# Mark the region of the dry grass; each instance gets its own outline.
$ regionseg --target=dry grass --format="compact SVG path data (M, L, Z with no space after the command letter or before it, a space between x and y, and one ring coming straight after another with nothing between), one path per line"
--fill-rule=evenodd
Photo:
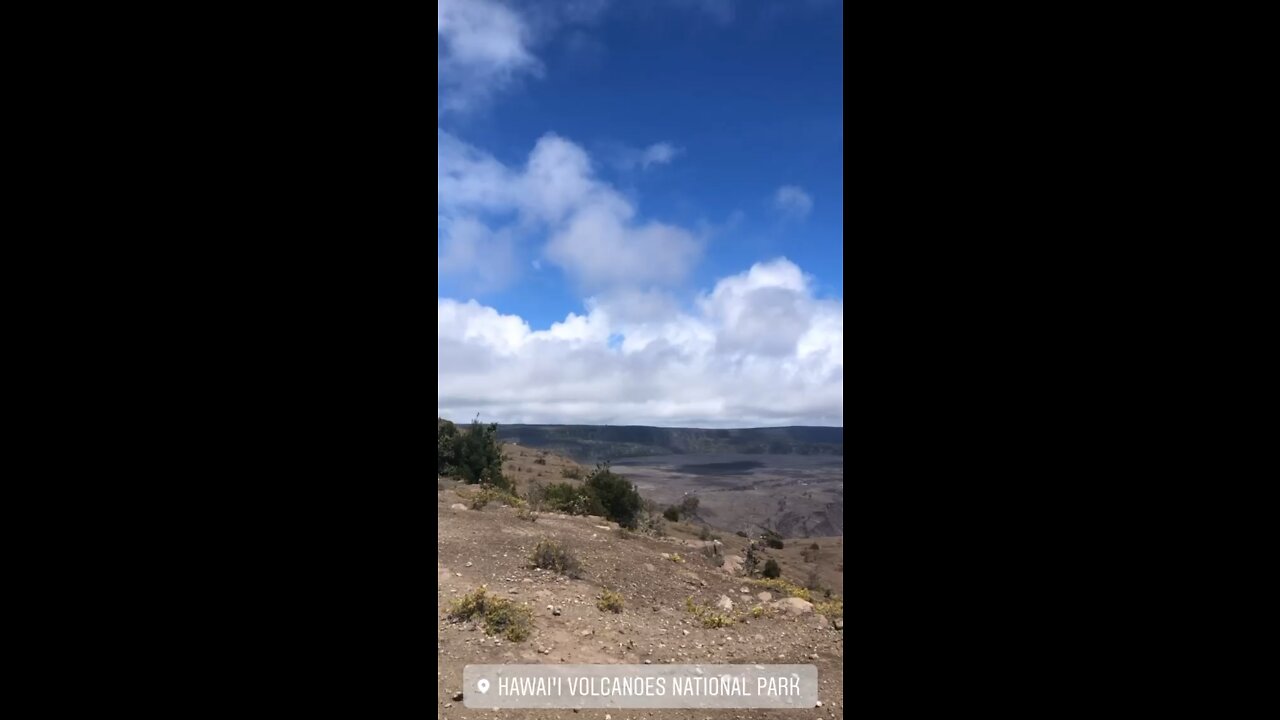
M612 590L604 589L597 602L598 609L615 613L621 613L623 609L624 600L621 594Z
M531 559L534 566L540 568L553 571L571 578L580 577L581 567L580 563L571 551L553 540L545 538L540 540L533 553Z
M511 601L488 593L485 587L481 587L453 602L448 613L449 617L455 620L466 620L479 616L487 634L494 635L501 635L514 642L518 642L528 638L532 630L532 614L530 610Z

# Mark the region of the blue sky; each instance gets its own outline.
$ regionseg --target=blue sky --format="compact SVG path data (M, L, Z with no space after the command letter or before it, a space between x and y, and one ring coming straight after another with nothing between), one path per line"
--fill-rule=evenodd
M555 422L628 421L667 425L842 424L842 349L837 359L830 345L843 338L843 10L832 0L698 0L521 2L493 0L441 0L438 4L438 236L441 379L441 412L487 411L494 420ZM722 385L686 399L656 377L673 373L694 384L727 374L742 382L783 376L810 400L772 409L768 399ZM504 402L484 381L511 392L519 382L546 382L553 391ZM555 364L608 377L614 384L556 376ZM504 368L505 362L533 363L547 361L536 378ZM484 355L490 371L453 363L453 354ZM648 396L617 388L630 382L647 388ZM777 323L796 324L778 338Z

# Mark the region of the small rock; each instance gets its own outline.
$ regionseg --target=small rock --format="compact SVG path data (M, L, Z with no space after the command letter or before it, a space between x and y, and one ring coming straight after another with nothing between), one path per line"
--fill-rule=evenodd
M690 631L686 629L682 631L684 636L688 636L690 633Z
M452 703L445 702L444 705L445 708L450 708L452 707Z
M469 561L464 564L464 567L468 567L468 568L473 566L473 562Z
M834 620L834 625L835 629L839 630L843 628L843 620L839 618Z
M748 594L749 593L749 589L745 586L740 588L740 593L744 594Z
M452 700L456 702L463 700L464 696L463 692L459 691L452 696Z
M455 503L451 505L451 510L468 510L467 506L461 503Z
M816 702L816 707L820 707L819 708L823 707L823 702L819 700L819 701ZM606 720L608 720L607 717Z
M716 607L719 609L727 612L733 610L733 602L725 595L721 595L716 602Z
M772 600L772 594L768 591L764 592L758 593L756 597L760 600L766 602Z
M651 664L652 661L648 659L644 659L644 664ZM576 710L575 711L576 713Z
M562 612L562 608L557 606L553 609L552 614L555 616L560 616Z
M581 637L586 637L590 636L593 632L589 629L585 629L587 630L583 630L578 633Z

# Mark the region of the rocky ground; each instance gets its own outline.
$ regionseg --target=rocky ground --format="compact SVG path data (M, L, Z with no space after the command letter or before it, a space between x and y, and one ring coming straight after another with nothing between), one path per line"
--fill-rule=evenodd
M843 718L843 625L813 611L812 605L795 598L783 599L715 566L700 553L701 540L680 538L656 539L636 535L622 536L615 525L600 518L542 514L534 523L517 517L516 510L492 503L480 510L470 510L450 481L440 481L438 495L437 717L460 719L556 718L625 720L643 718ZM453 698L460 691L465 664L537 663L791 663L814 664L818 668L822 706L808 711L786 710L473 710ZM481 586L532 609L534 628L529 638L518 643L487 635L472 622L453 622L446 616L450 602ZM540 538L549 537L568 547L582 563L582 576L576 580L530 567L529 556ZM756 605L769 610L771 617L747 618L726 628L705 629L685 607L688 596L700 605L728 607L749 612ZM621 593L626 602L620 615L598 609L595 601L604 587ZM735 568L735 555L728 556L725 568ZM677 552L685 562L668 559Z

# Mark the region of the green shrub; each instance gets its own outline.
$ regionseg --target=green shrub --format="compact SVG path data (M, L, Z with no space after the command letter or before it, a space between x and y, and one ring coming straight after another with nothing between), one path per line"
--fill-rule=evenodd
M582 479L582 470L576 466L570 466L562 469L561 472L562 477L573 479Z
M503 489L487 485L483 485L480 490L471 496L471 508L477 510L481 509L493 500L511 507L524 507L526 503L518 497Z
M716 628L727 627L735 623L742 616L720 613L708 606L700 606L694 602L692 596L686 598L686 610L695 616L704 628Z
M780 574L780 568L776 560L772 558L769 558L764 567L762 573L765 578L778 578Z
M512 485L501 473L502 453L497 441L497 424L483 425L474 420L467 432L459 432L452 422L440 421L438 425L438 456L439 474L455 475L468 484L489 484L509 490Z
M833 621L838 618L843 619L843 603L842 599L837 599L827 602L820 602L815 605L815 611L826 616Z
M553 571L571 578L579 578L581 567L579 561L569 550L553 540L544 538L540 540L533 552L531 559L534 567Z
M672 506L663 511L663 517L669 521L674 522L679 521L679 512L676 507Z
M636 527L640 511L643 505L640 497L633 484L622 477L610 471L608 463L602 463L586 478L585 487L592 491L604 508L606 517L622 526L632 529Z
M479 615L486 632L492 635L502 635L515 643L528 638L532 628L532 614L530 610L498 596L488 594L483 586L452 603L448 612L449 617L456 620L467 620Z
M770 530L766 530L764 534L764 540L766 545L771 548L780 549L784 549L784 544L780 536L774 531Z
M519 519L531 522L536 522L539 516L538 513L527 506L518 508L516 514Z
M611 590L605 589L598 600L597 605L598 609L615 613L621 613L623 609L623 604L624 600L621 594Z
M543 500L547 507L569 514L578 515L590 514L605 515L604 509L599 500L589 488L563 483L554 483L547 486L543 494Z

